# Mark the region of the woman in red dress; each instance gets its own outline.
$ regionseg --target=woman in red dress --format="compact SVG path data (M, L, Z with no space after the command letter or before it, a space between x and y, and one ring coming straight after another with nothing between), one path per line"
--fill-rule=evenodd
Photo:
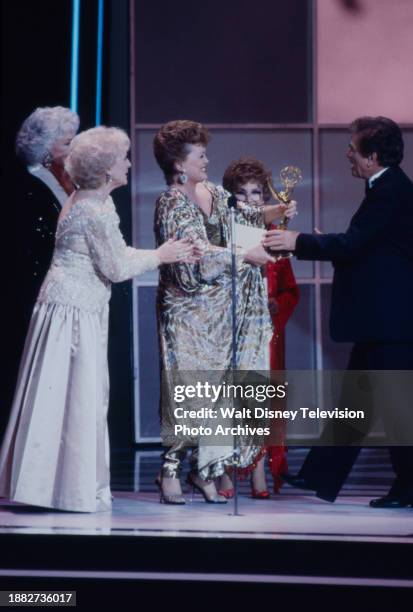
M289 259L281 259L274 263L267 263L262 273L267 277L268 295L268 304L274 328L274 332L270 345L270 370L285 370L285 327L299 300L299 291ZM238 201L244 201L249 204L264 205L270 200L271 196L268 186L268 182L271 178L271 174L260 161L253 158L243 158L231 163L225 171L223 179L223 185L226 190L235 195ZM266 485L264 465L266 454L269 459L269 466L273 479L273 491L278 494L282 483L281 474L288 471L287 466L284 424L277 421L272 432L270 445L264 448L259 459L253 466L251 478L252 497L259 499L268 499L270 495ZM221 486L220 493L228 497L233 497L232 482L227 474L221 480ZM272 225L267 229L274 229L277 227Z

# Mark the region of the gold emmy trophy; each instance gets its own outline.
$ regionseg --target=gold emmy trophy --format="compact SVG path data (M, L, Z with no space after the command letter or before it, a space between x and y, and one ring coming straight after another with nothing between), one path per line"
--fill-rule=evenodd
M301 169L295 166L285 166L280 172L280 179L284 189L280 191L276 190L270 178L268 180L268 187L273 198L277 201L284 204L288 204L291 200L295 185L299 183L302 179L302 173ZM285 230L289 221L288 217L284 216L278 225L278 229ZM292 253L281 251L278 255L275 255L275 260L292 257ZM274 251L270 254L274 255Z

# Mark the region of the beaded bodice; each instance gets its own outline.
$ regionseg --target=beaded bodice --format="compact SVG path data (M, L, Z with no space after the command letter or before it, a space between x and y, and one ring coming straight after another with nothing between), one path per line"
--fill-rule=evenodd
M77 201L64 216L59 219L56 234L55 248L51 265L39 293L38 301L57 303L75 306L88 311L94 312L101 309L109 300L111 292L111 283L123 281L156 268L160 262L154 250L139 250L126 245L119 228L119 220L112 198L108 197L105 202L92 198Z

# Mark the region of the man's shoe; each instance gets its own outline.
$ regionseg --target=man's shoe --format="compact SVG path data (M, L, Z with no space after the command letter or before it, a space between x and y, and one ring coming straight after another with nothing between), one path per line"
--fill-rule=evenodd
M403 508L413 506L413 500L410 500L402 498L395 497L390 495L386 495L386 496L379 498L371 500L369 504L371 508Z
M317 490L316 493L316 497L318 497L318 498L328 502L334 503L337 497L337 493L333 494Z
M315 487L311 486L309 482L304 478L286 473L280 475L283 480L288 484L293 487L306 490L310 490L315 491Z

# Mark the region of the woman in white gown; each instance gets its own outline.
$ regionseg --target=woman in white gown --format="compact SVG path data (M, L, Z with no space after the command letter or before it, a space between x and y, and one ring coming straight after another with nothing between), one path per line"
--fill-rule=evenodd
M12 411L0 453L0 495L13 501L61 510L91 512L110 509L111 503L107 417L109 383L107 362L108 308L112 282L120 282L156 268L161 264L191 260L193 249L187 241L169 241L156 250L139 250L126 246L119 228L119 218L109 193L117 187L127 183L129 139L124 131L114 128L98 127L79 134L72 142L66 165L67 171L78 188L68 199L59 218L53 259L34 308L22 357Z

